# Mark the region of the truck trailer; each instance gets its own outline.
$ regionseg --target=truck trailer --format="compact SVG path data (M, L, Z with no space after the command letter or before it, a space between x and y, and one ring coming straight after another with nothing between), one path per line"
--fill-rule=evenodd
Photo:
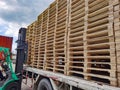
M32 75L34 83L34 90L120 90L120 0L56 0L44 11L38 16L37 20L28 26L26 32L26 41L28 44L28 48L26 64L24 70Z

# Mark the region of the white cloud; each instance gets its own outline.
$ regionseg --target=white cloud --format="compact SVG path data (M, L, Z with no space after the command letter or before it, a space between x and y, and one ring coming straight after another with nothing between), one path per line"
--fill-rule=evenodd
M5 35L9 36L8 35L10 36L17 37L18 35L19 28L21 28L21 26L25 26L26 27L28 25L24 24L20 24L22 25L15 23L9 23L8 26L8 28L6 32L5 31Z
M0 19L0 25L3 24L7 23L5 22L7 21L4 21L1 17Z
M7 21L11 22L24 23L22 22L27 23L31 23L36 19L38 15L48 7L52 1L55 1L53 0L28 0L30 1L26 0L0 0L0 17Z
M0 1L0 9L7 10L14 10L14 9L11 5L7 5L7 3L3 0L4 1Z
M50 4L50 3L54 1L55 0L0 0L0 34L7 36L9 36L14 38L13 43L13 49L12 49L15 53L16 46L15 41L17 40L18 36L18 32L21 27L26 27L38 18L36 17L47 8Z

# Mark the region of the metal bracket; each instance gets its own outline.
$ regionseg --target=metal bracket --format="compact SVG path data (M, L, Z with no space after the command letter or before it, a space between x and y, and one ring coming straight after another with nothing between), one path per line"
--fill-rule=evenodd
M58 90L58 87L52 79L50 78L51 85L53 86L53 90Z

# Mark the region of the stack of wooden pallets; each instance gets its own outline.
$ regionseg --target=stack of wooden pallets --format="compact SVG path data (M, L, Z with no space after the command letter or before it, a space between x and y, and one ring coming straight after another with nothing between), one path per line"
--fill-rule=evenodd
M46 34L47 36L48 26L48 9L47 9L43 12L42 17L42 22L41 29L40 40L41 40L39 44L40 44L40 48L39 53L40 51L39 55L39 59L41 64L40 66L43 70L45 68L46 62L45 64L46 58L46 42L47 38Z
M67 14L68 16L67 11L67 2L69 1L65 0L64 1L62 0L58 0L57 3L57 19L56 23L55 38L55 66L54 68L55 72L65 73L64 74L66 73L66 66L65 68L66 60L66 42L67 34L66 36L67 32Z
M87 28L85 34L86 32L86 45L83 46L85 46L87 50L85 64L88 64L84 67L86 67L86 72L84 73L87 73L86 78L88 79L111 84L112 85L116 85L116 70L115 53L115 46L114 39L113 26L112 28L113 22L113 10L112 12L113 7L111 2L110 0L92 1L92 0L88 2L88 11L87 16L88 14L87 21Z
M27 59L28 57L27 63L31 64L32 65L33 60L34 62L34 57L35 47L34 49L35 43L35 36L36 30L35 31L36 27L36 26L35 22L33 23L32 24L28 26L26 37L26 41L28 42L28 55Z
M54 46L55 46L54 43L54 39L55 35L53 34L55 34L56 22L55 24L56 20L56 2L54 2L54 3L50 5L49 10L49 14L48 18L49 16L48 23L48 30L46 34L47 34L46 47L46 68L45 66L46 70L48 70L53 71L55 60L54 55L55 57L54 53L55 55Z
M84 25L85 9L85 1L83 0L71 0L70 4L69 8L70 7L69 27L68 32L68 45L67 43L68 47L68 66L69 66L67 71L68 71L67 73L68 75L77 76L84 78L84 60L85 62L84 55L84 30L85 26Z
M31 62L30 66L37 68L54 72L61 73L67 75L85 79L88 80L97 82L107 84L114 86L120 86L120 4L119 6L120 2L119 0L56 0L41 14L38 17L37 21L28 26L27 35L27 40L29 45L28 62Z
M40 55L42 55L42 52L40 52L41 48L40 46L41 44L41 39L42 29L43 15L44 14L42 14L38 16L37 25L37 29L35 30L39 31L37 33L36 41L37 45L36 48L38 47L38 48L35 53L37 57L36 62L37 60L37 66L35 67L42 69L43 69L43 59L42 61ZM38 42L39 43L37 43L37 42Z
M37 22L36 20L33 24L33 31L35 32L32 32L32 40L29 42L32 42L31 45L32 46L27 49L31 49L31 58L32 56L31 61L32 59L31 64L31 65L36 67L37 65L37 58L38 56L36 52L38 52L38 45L37 47L38 43L37 38L38 36L36 35L40 32L37 31ZM29 47L29 44L28 45ZM33 63L33 61L34 61L34 62Z

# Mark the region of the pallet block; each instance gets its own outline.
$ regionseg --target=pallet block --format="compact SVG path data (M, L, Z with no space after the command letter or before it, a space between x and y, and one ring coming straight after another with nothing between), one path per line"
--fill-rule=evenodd
M118 74L117 72L118 80L118 85L120 88L120 71Z

